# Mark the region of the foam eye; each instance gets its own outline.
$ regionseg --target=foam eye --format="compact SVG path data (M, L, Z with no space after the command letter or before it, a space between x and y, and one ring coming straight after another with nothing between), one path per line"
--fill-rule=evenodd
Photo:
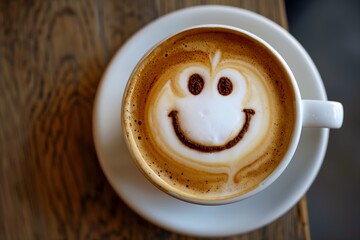
M204 80L202 76L198 74L193 74L189 77L188 84L188 88L191 94L196 95L200 94L204 87Z
M233 89L233 85L230 79L226 77L222 77L219 79L218 86L217 84L218 91L221 95L225 96L230 95Z

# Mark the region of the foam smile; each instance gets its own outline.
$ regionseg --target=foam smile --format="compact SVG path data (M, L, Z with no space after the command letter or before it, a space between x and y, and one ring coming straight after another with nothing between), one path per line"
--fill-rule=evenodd
M190 148L198 151L210 153L213 152L219 152L224 150L229 149L236 145L239 141L241 141L250 126L250 122L252 117L255 113L256 112L252 109L243 109L243 111L245 115L245 121L243 125L241 130L239 132L233 139L222 145L213 146L209 146L201 144L189 139L184 133L180 125L178 118L178 111L174 110L171 111L168 115L172 120L172 124L175 132L179 140L185 145Z

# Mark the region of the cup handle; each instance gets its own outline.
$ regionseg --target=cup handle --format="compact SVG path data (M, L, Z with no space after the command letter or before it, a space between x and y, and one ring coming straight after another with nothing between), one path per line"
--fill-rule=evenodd
M340 128L342 125L344 112L343 107L341 103L332 101L312 100L302 100L303 114L303 127L316 128Z

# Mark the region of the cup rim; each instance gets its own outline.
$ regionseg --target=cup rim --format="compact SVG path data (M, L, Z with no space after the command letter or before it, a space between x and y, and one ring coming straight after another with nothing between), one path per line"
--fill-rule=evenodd
M303 111L301 103L301 94L295 77L290 68L282 56L267 42L258 36L246 30L240 28L222 24L201 24L180 30L159 41L144 54L132 70L125 88L122 100L121 119L123 129L126 129L123 113L128 89L133 75L143 61L153 50L166 41L174 36L190 30L196 29L213 28L224 29L239 32L251 38L267 48L280 63L288 75L295 98L295 120L291 140L285 154L282 159L270 175L265 178L259 185L247 192L230 198L208 199L202 199L191 197L193 195L187 194L181 194L177 193L177 189L171 186L155 174L148 175L147 172L152 172L151 168L146 164L142 158L140 152L136 147L133 148L129 145L137 145L127 136L126 131L123 131L125 142L133 161L142 174L155 186L171 196L186 202L202 205L224 205L240 201L250 197L264 190L274 182L284 171L292 159L297 147L301 135Z

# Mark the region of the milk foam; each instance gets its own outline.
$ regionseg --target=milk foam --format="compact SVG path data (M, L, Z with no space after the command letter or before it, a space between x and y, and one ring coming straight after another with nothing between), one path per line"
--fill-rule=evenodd
M255 187L275 169L284 155L291 137L295 117L294 96L286 73L266 50L246 37L228 31L220 32L216 29L199 31L191 30L180 36L169 39L148 55L137 68L128 87L123 114L123 120L127 130L127 137L134 150L133 154L143 172L164 188L172 188L182 194L201 199L220 199L244 193ZM206 147L223 146L237 138L244 129L246 129L240 140L230 147L215 151L202 151L184 144L182 137L192 142ZM218 89L219 79L230 79L232 87L228 95L221 94ZM197 85L196 96L189 88L189 79L195 75L201 78L204 84ZM249 118L246 109L255 112Z
M189 166L200 166L204 170L213 163L220 163L230 169L234 162L255 149L265 136L270 122L270 118L266 85L262 84L265 80L252 66L239 60L232 60L227 63L226 61L221 64L212 65L211 69L200 63L193 63L190 67L184 66L179 73L174 71L166 74L167 81L157 95L152 95L155 99L148 116L159 146L163 146L163 150L173 158ZM178 111L180 125L188 139L209 146L223 145L235 137L242 128L245 122L244 109L253 109L256 114L251 120L250 127L244 138L232 148L211 154L202 152L195 149L190 149L181 142L175 133L173 124L168 115L173 110ZM199 95L192 95L189 91L187 85L189 79L192 74L199 74L203 77L205 84L203 89ZM226 77L230 79L233 85L233 90L231 94L223 97L218 91L217 86L220 77ZM210 63L218 63L222 52L218 50L215 55L216 60L209 58ZM181 89L180 94L177 88Z

